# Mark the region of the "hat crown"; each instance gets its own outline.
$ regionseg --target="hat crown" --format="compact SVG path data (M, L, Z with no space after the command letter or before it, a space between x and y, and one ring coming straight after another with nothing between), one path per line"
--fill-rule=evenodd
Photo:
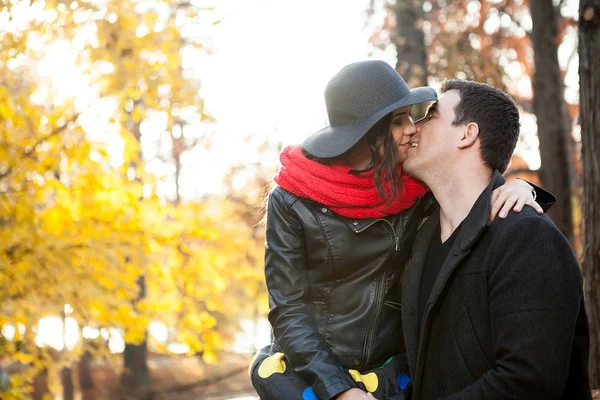
M377 60L370 60L350 64L341 69L329 82L325 90L325 100L330 126L335 127L344 125L371 116L392 104L397 102L411 93L408 86L399 74L386 62Z

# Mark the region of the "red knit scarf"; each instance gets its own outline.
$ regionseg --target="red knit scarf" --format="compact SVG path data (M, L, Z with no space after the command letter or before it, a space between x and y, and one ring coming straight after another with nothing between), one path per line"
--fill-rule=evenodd
M355 174L350 173L351 168L343 163L337 163L326 165L308 159L304 156L300 147L296 146L285 147L280 156L281 168L274 178L278 185L297 196L310 199L327 207L339 215L354 218L377 218L399 213L415 204L418 198L422 197L428 190L423 183L402 173L401 166L397 167L400 180L398 184L399 194L390 205L386 207L387 201L381 197L376 187L373 170Z

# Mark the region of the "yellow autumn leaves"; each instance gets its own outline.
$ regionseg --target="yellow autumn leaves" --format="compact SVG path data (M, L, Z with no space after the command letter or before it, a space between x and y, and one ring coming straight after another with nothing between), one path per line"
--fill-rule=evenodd
M183 47L204 48L202 43L181 34L184 24L202 16L164 3L160 12L153 1L109 1L98 7L84 2L36 1L2 3L0 11L0 57L0 159L0 366L25 366L10 375L11 385L2 398L26 398L32 377L43 369L56 372L58 367L69 365L91 346L82 336L73 349L56 355L37 342L40 318L63 315L66 303L72 309L68 315L80 328L119 330L126 342L135 344L146 338L149 323L159 321L169 328L169 341L188 344L190 351L201 353L207 362L216 362L219 353L231 340L241 318L255 316L257 308L266 306L262 284L262 229L254 225L260 218L254 206L260 201L259 197L243 204L222 198L173 201L156 195L160 178L147 172L143 146L143 127L153 115L162 114L167 122L163 134L175 140L172 130L188 123L181 115L206 123L212 120L205 112L199 82L184 70L182 61ZM90 84L70 97L39 73L44 59L59 39L77 51L77 71ZM84 121L101 121L107 133L91 135ZM147 295L140 297L138 281L144 276ZM111 152L117 143L120 153Z

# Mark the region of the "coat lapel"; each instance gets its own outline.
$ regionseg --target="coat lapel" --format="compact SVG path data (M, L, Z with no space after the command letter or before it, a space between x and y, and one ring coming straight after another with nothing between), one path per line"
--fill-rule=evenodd
M419 361L421 350L419 338L422 333L420 328L425 327L431 309L439 299L440 295L452 274L458 267L463 259L469 255L471 248L477 241L486 228L491 208L491 191L504 183L504 178L496 170L490 184L482 193L474 205L471 211L462 224L461 231L442 266L434 284L423 314L423 323L419 325L418 314L418 306L420 286L430 242L440 222L438 205L431 215L422 226L417 234L413 247L412 257L405 271L402 284L402 296L403 310L402 317L406 351L410 370L414 380L420 380Z
M419 335L418 306L421 279L425 263L430 242L436 229L439 224L439 213L436 209L429 218L424 221L418 232L414 243L412 256L404 272L402 286L402 295L403 311L402 316L405 344L410 370L414 371L416 366L417 350Z
M438 300L440 295L452 274L459 265L463 259L467 257L470 252L472 247L477 241L487 226L490 212L491 212L491 194L494 189L504 184L505 180L499 172L496 170L490 183L481 194L473 206L469 214L462 223L459 233L442 266L433 286L422 318L426 320L428 316L428 311Z

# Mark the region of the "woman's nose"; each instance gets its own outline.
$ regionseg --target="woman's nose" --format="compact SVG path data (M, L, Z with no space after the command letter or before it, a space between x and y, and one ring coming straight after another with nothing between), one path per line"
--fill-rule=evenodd
M410 124L410 125L405 128L403 133L407 136L411 136L413 135L417 132L417 128L415 124L413 123Z

